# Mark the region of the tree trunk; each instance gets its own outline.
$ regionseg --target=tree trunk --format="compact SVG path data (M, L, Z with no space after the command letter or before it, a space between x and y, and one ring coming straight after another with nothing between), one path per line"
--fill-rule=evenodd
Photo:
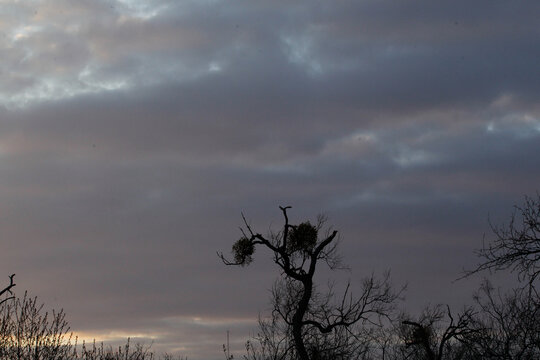
M297 310L294 315L292 321L292 332L296 350L300 359L301 360L310 360L309 355L305 346L303 337L302 332L304 316L308 308L309 302L311 298L312 294L313 285L311 279L305 279L302 283L304 288L302 296L298 304Z

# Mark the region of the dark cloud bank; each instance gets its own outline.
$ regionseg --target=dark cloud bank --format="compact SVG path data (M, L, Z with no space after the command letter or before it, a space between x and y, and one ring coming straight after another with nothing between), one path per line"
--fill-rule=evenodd
M3 247L2 274L17 273L19 291L28 289L49 305L65 308L73 330L91 336L152 338L157 349L179 350L192 358L221 358L220 347L229 328L238 346L254 330L257 312L264 312L274 271L262 252L250 270L224 268L214 251L227 250L238 234L242 210L261 232L281 222L278 205L292 205L291 216L298 221L325 212L342 236L341 248L352 271L337 276L359 282L365 274L390 268L397 283L410 283L405 306L414 311L429 302L469 303L476 281L452 282L463 268L476 263L472 253L489 229L488 214L493 222L506 221L514 204L538 190L540 141L539 70L540 52L537 3L492 1L438 3L423 1L399 2L238 2L161 2L144 6L144 2L80 2L77 8L69 2L54 1L35 4L37 15L15 3L10 7L18 16L2 30L16 40L2 43L2 54L11 54L12 63L1 68L7 76L1 90L4 107L0 115L0 233ZM50 91L37 94L46 79Z

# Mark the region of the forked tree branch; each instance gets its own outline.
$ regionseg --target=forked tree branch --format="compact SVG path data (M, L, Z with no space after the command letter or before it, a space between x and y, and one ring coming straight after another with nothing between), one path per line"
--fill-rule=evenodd
M0 301L0 305L9 300L14 298L13 292L10 290L16 285L14 282L14 278L15 274L13 274L9 276L10 281L9 285L4 288L5 289L0 290L0 296L5 295L3 294L8 293L12 295L12 296L7 297L4 299Z

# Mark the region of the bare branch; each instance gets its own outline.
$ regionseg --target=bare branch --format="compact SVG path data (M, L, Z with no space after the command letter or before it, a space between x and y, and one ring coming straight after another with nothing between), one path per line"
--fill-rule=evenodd
M472 308L466 308L457 317L453 315L448 304L446 307L446 315L441 305L426 308L418 320L405 319L400 323L409 327L402 335L405 341L405 347L410 349L413 353L419 351L424 353L427 359L439 360L453 357L449 353L457 350L461 351L470 350L472 345L476 340L477 334L483 330L476 326L474 320L474 313ZM455 347L458 343L462 347Z
M493 232L496 237L494 241L487 243L484 238L483 247L475 252L484 261L479 263L475 269L466 271L461 278L485 271L494 271L509 270L518 274L520 281L523 281L533 287L536 280L540 275L540 195L535 199L526 196L524 205L522 207L516 206L508 224L501 226L497 226L490 224Z
M0 296L5 295L3 294L8 293L12 295L3 299L0 301L0 305L7 301L12 299L14 298L13 293L11 290L12 288L16 286L16 285L14 282L14 278L15 274L13 274L9 276L10 281L9 285L4 288L5 289L0 290Z

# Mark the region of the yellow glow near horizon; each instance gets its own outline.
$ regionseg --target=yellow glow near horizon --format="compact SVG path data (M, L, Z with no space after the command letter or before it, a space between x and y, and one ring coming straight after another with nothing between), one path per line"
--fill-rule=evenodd
M105 343L110 342L125 341L129 338L130 339L147 339L154 340L160 338L157 334L137 332L119 331L113 331L101 332L95 331L97 332L73 332L73 340L75 337L80 345L83 341L87 344L95 342L98 343L104 342Z

